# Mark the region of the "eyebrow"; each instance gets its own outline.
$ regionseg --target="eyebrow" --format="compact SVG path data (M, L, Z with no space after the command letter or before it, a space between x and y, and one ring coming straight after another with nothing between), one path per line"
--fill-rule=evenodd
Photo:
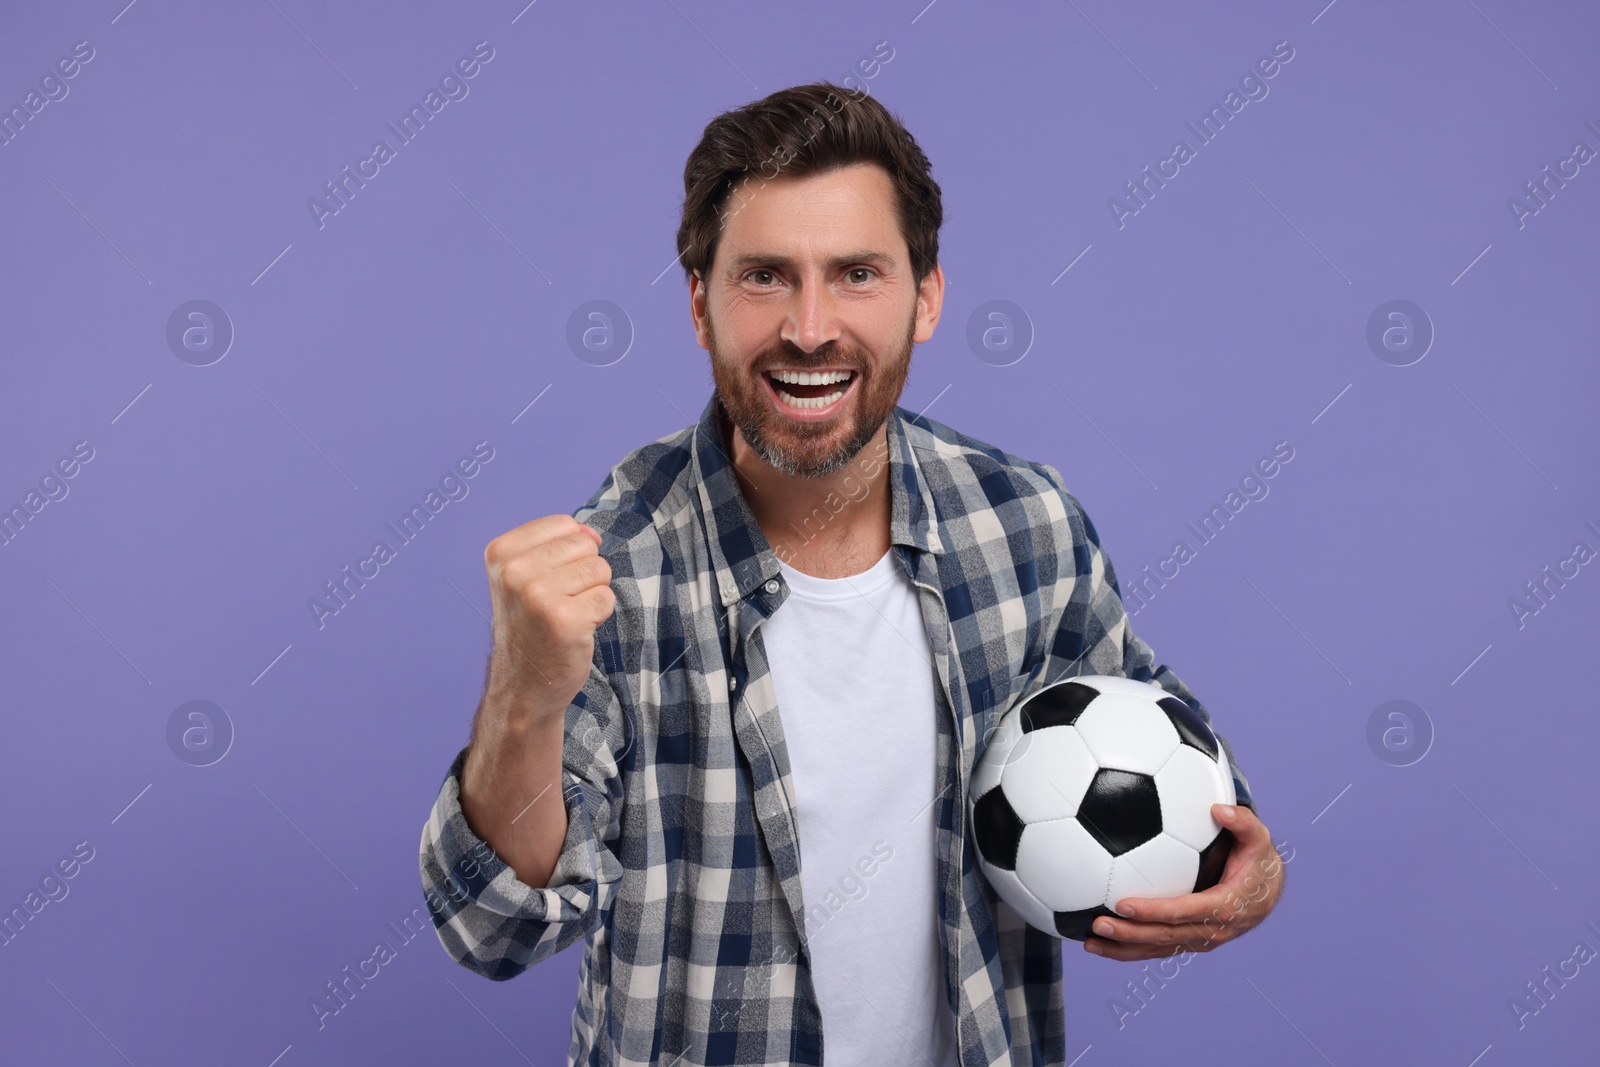
M728 269L740 273L754 266L769 266L791 271L798 265L792 258L775 254L753 252L735 256L729 262ZM862 250L828 259L828 266L835 269L857 263L873 265L883 269L893 268L894 260L886 254L868 250Z

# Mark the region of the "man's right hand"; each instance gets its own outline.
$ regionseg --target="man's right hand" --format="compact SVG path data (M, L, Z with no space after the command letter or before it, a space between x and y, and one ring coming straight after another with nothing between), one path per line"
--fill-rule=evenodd
M482 702L478 709L460 785L461 808L474 832L494 849L522 882L537 889L548 885L568 828L561 781L566 709L585 684L592 667L596 629L615 611L610 565L599 555L600 534L567 514L538 518L497 537L485 548L484 558L492 600L493 648Z
M533 520L490 541L484 555L493 608L494 647L484 699L491 714L513 718L562 714L589 676L594 653L594 633L616 607L609 564L599 555L600 533L568 515L558 514Z

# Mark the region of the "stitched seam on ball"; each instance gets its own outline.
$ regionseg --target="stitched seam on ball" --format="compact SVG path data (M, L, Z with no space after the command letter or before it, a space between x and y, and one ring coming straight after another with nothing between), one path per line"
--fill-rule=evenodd
M1024 823L1024 827L1038 826L1059 821L1077 820L1078 816L1074 814L1066 816L1047 819L1032 820Z
M1170 763L1171 759L1175 757L1179 750L1186 746L1180 737L1178 744L1163 762L1163 763L1152 776L1153 778L1160 773Z

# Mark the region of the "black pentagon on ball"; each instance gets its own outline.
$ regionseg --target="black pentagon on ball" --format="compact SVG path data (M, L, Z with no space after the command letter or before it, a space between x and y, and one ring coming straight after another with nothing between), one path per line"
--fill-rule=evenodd
M1222 829L1209 845L1201 851L1194 891L1199 892L1216 886L1221 878L1234 841L1233 835L1226 829Z
M989 864L1003 870L1014 871L1018 849L1024 825L1006 798L1002 789L997 786L978 798L974 804L972 834L980 853Z
M1145 774L1105 768L1098 770L1078 808L1077 821L1113 856L1122 855L1162 833L1160 798L1154 778Z
M1212 730L1187 703L1176 697L1168 696L1158 701L1158 706L1164 710L1178 733L1182 743L1205 753L1213 760L1219 759L1219 748L1217 740Z
M1054 913L1054 920L1057 931L1062 937L1081 942L1085 940L1094 920L1102 916L1118 917L1115 912L1104 906L1098 906L1094 908L1079 911Z
M1052 726L1072 726L1088 704L1100 694L1089 686L1076 682L1067 682L1054 685L1037 693L1023 704L1020 713L1021 728L1024 733Z

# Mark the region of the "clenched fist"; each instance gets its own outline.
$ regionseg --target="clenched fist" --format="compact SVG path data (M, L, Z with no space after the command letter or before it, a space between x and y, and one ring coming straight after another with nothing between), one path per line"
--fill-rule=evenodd
M595 631L616 608L609 564L599 555L600 533L565 514L541 517L498 536L487 545L484 555L493 608L494 647L485 694L486 701L512 715L542 716L562 713L582 688L591 670Z

